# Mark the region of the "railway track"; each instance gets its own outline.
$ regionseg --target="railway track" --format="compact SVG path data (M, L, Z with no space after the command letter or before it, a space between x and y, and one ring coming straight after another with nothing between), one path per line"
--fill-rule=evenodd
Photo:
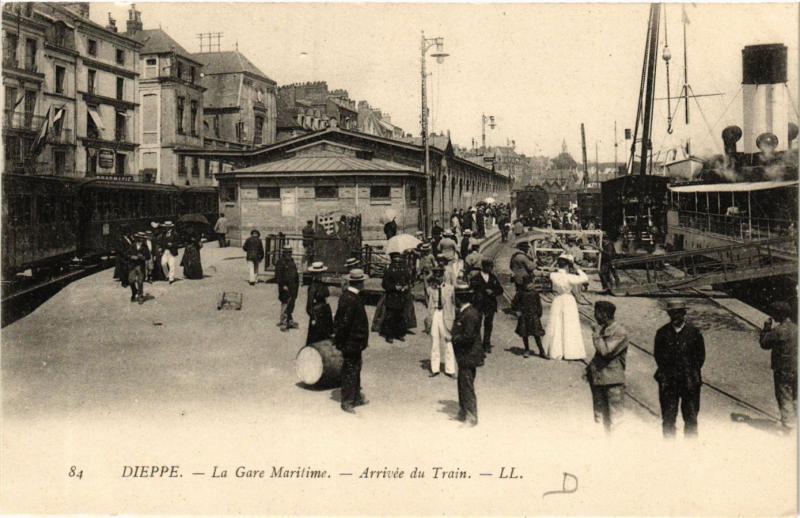
M776 424L780 424L780 418L774 414L735 395L715 384L703 381L704 386L735 406L746 409ZM655 418L660 418L660 409L648 403L645 398L632 391L629 386L626 386L625 393L628 398L651 416ZM710 295L703 293L699 290L692 290L702 297L707 298L720 307L724 309L750 326L756 328L760 328L760 326L714 300ZM585 306L579 305L579 313L582 319L590 323L596 323L593 312ZM647 348L633 340L629 340L629 344L632 348L650 358L654 361L653 353ZM510 293L513 293L514 288L512 283L505 281L504 286L504 297L510 306L511 298ZM486 254L496 259L502 249L502 245L498 244ZM551 302L553 297L545 293L542 298L546 302ZM640 282L627 271L623 270L633 281ZM507 272L507 265L501 265L502 270ZM588 366L589 361L581 360L584 365ZM655 370L655 364L652 369Z
M29 314L64 287L74 281L110 267L112 263L109 258L96 263L77 266L72 269L38 281L29 282L19 281L4 281L2 288L2 297L0 301L2 308L2 313L0 325L4 327Z

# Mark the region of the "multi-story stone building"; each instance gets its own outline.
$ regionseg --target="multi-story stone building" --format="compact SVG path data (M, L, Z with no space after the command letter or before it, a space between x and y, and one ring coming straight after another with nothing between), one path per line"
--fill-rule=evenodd
M47 174L77 176L92 176L106 174L129 175L138 173L135 135L137 106L135 99L139 43L117 33L115 22L109 18L109 26L103 27L89 19L89 6L85 3L37 3L12 3L4 5L3 26L5 118L3 127L7 171L31 174Z
M33 3L5 3L3 7L2 25L3 37L3 61L2 78L4 90L4 105L3 134L5 162L5 172L27 173L32 174L36 172L35 158L31 153L37 133L41 129L47 109L43 94L45 88L44 43L48 26L45 20L38 16L35 12Z
M354 130L358 130L359 116L354 100L349 99L348 91L340 89L329 91L326 81L316 81L314 82L298 83L281 86L278 90L278 107L279 111L277 128L278 140L283 140L315 131L323 130L330 127Z
M203 117L208 129L204 139L206 147L243 149L266 145L275 142L277 113L276 100L276 90L277 84L260 70L241 53L236 51L227 51L194 53L191 58L203 64L203 76L200 82L201 86L205 88Z
M367 101L358 101L358 131L365 133L388 138L401 139L405 136L402 128L392 124L390 116L379 109L371 107Z
M76 67L76 129L78 144L76 167L78 174L87 176L110 175L139 177L137 149L138 121L137 82L138 54L141 44L118 32L115 21L109 17L109 25L103 27L82 16L74 14L70 21L76 27L75 44L77 54Z
M142 44L139 54L140 71L138 97L140 118L138 135L140 172L145 180L163 184L184 185L210 185L215 182L210 165L205 161L194 159L181 159L173 152L176 147L201 149L204 144L204 88L200 85L204 66L162 29L143 29L141 13L132 7L129 11L125 34Z

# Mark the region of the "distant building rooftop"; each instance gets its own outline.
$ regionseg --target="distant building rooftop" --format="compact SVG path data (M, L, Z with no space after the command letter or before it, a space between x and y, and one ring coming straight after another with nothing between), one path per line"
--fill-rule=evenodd
M204 64L204 74L208 75L236 73L245 73L253 75L265 81L274 84L278 84L267 76L250 61L240 51L221 51L219 52L205 52L192 54L193 58Z
M194 56L164 31L160 29L150 29L138 31L130 37L143 44L140 55L150 54L161 54L173 52L182 57L201 64Z

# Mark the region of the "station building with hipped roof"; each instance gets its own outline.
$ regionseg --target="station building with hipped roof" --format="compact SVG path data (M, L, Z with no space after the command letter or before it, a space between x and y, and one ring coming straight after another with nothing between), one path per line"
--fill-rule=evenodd
M337 127L321 130L260 148L248 150L212 150L178 149L180 155L218 162L216 175L220 190L220 209L229 221L229 237L234 245L243 243L253 228L263 233L299 234L307 221L346 215L360 215L364 242L378 242L384 240L383 228L387 213L395 214L399 232L412 234L427 227L426 216L445 225L453 208L467 208L490 196L499 202L509 202L512 180L487 168L456 156L449 140L437 141L430 148L430 186L434 196L427 196L428 179L424 173L424 148L417 144L374 136Z

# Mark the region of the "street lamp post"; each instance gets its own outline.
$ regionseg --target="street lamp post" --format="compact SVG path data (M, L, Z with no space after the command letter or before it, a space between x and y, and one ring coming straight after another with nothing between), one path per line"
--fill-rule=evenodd
M430 158L428 128L427 86L426 85L427 76L426 67L426 54L429 49L435 45L437 50L431 55L436 58L438 63L442 63L448 54L444 53L443 44L443 38L439 37L435 38L425 38L424 31L422 31L421 36L421 122L422 143L424 148L424 165L423 173L426 179L426 206L425 223L426 235L430 235L432 227L432 218L434 203L434 197L431 173L430 168Z
M486 131L485 127L488 122L490 129L494 129L496 126L495 120L495 116L482 114L482 152L485 153L486 149Z

